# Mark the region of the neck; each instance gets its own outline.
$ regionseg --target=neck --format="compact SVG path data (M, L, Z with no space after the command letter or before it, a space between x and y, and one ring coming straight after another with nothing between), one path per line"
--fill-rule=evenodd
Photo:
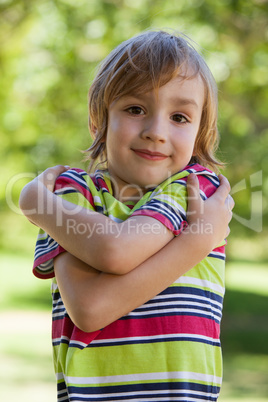
M124 182L123 181L119 183L112 180L111 179L111 183L114 197L121 202L125 203L129 201L129 202L133 202L136 203L142 198L146 191L145 189L135 184L131 184Z

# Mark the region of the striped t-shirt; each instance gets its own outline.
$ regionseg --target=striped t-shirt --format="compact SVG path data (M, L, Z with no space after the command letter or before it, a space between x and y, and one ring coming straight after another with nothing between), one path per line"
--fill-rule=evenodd
M102 329L91 333L86 333L77 328L70 319L64 305L54 276L53 265L53 258L65 250L41 229L36 245L34 273L38 278L52 278L53 313L52 336L55 368L58 386L58 401L64 402L71 401L137 401L141 402L156 401L217 401L222 379L222 359L219 335L224 291L224 267L225 263L224 244L215 249L202 261L158 295L143 305ZM201 196L204 200L211 195L220 184L216 174L194 163L149 191L134 206L121 203L113 197L111 182L108 173L97 171L92 177L80 169L72 169L62 174L57 180L55 190L56 194L76 204L103 214L118 222L125 221L129 216L142 215L151 216L160 221L177 236L186 225L187 196L186 187L187 176L192 172L196 173L199 179Z

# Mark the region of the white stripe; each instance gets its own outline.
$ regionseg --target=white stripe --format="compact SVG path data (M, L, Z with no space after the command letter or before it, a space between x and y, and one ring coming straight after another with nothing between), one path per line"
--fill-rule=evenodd
M186 218L186 214L185 210L181 208L177 210L175 209L174 208L171 212L170 210L167 206L161 203L161 207L159 209L161 213L161 210L165 210L164 211L168 216L172 217L175 221L176 223L178 220L178 216L179 218L179 223L181 223L181 220L185 220Z
M61 337L57 338L52 338L52 344L56 343L60 343L61 339Z
M165 334L146 336L128 337L122 338L100 339L96 339L91 342L91 344L113 343L118 343L126 341L139 341L148 340L167 339L174 338L172 339L183 338L191 338L203 340L211 342L214 342L219 343L219 339L197 334L178 333L180 334Z
M212 251L209 253L209 257L211 255L215 255L216 256L217 255L221 257L225 257L225 253L218 252Z
M210 309L214 311L219 312L219 310L218 308L213 306L209 303L203 303L192 301L165 301L167 302L151 303L145 304L136 309L136 311L144 309L150 307L157 309L162 306L170 306L171 302L173 306L185 305L186 304L189 306L194 306L206 308Z
M61 307L55 307L53 310L52 318L56 318L57 316L57 318L61 316L64 316L66 312L66 310L64 306L59 306ZM63 311L55 312L58 310L62 310Z
M81 194L81 192L76 188L72 185L68 186L66 186L60 189L54 191L54 194L60 196L58 195L63 195L67 192L65 191L69 191L71 190L73 192L77 192L75 193Z
M172 223L173 226L177 226L178 216L179 218L183 218L184 217L180 217L180 215L173 212L173 214L164 204L160 204L161 206L161 207L149 204L147 208L146 204L145 207L141 207L141 210L146 209L150 210L155 211L161 214L162 210L165 213ZM181 224L181 221L180 222Z
M209 177L209 181L210 179L217 187L219 183L219 181L216 175L212 171L212 173L206 170L205 170L201 172L195 172L196 175L207 176Z
M123 342L127 341L134 342L148 340L150 341L160 339L160 340L174 338L172 339L185 338L193 338L198 340L202 340L216 343L220 344L219 339L201 335L182 333L178 334L165 334L167 335L160 334L160 335L129 337L120 338L102 339L96 339L92 340L91 345L98 344L108 343L114 344ZM81 341L73 340L64 335L60 337L52 339L53 343L60 343L63 339L71 344L76 344L85 347L89 344Z
M169 184L179 183L177 184L179 184L183 186L184 187L186 187L186 182L182 179L178 179Z
M38 233L37 238L38 239L44 239L48 236L46 232L42 233Z
M126 316L138 316L143 315L141 316L152 315L157 315L165 313L165 314L169 313L173 313L174 315L175 309L173 308L169 308L171 309L163 309L155 311L142 311L144 312L136 311L131 312ZM177 310L182 313L190 313L201 314L207 317L212 318L210 317L215 318L213 314L209 311L209 312L206 311L201 309L197 310L198 309L184 308ZM216 316L220 318L220 317L222 317L215 313Z
M68 394L67 393L67 389L66 388L62 390L57 392L58 397L59 397L63 394ZM56 400L58 401L62 399L62 397L61 397L61 399ZM65 395L65 399L66 399L66 395Z
M70 340L69 348L70 347L74 347L74 345L77 345L75 344L82 346L82 347L86 347L88 344L89 343L85 343L80 341L73 340Z
M150 300L156 300L165 298L167 299L176 297L183 298L189 298L195 300L198 296L198 300L203 300L207 302L208 303L214 304L220 308L221 310L222 306L222 303L216 301L206 297L197 295L199 296L183 293L185 294L178 293L174 293L176 294L160 294L155 297L152 299ZM147 302L147 303L139 307L140 308L142 308L148 306L154 305L156 303L151 302Z
M130 374L126 374L110 376L88 377L74 377L70 376L66 377L68 384L82 384L84 385L101 383L99 384L112 383L123 383L127 382L144 381L150 381L173 380L178 380L183 379L216 384L220 385L222 381L221 377L218 377L213 375L191 372L181 372L164 372L148 373Z
M184 209L180 206L180 208L173 208L172 211L164 204L160 202L160 207L151 206L149 203L149 207L158 211L161 210L165 211L165 212L168 216L175 217L175 221L177 221L177 218L178 216L181 217L180 213L183 215L182 218L186 217L186 213ZM146 203L145 205L145 210L146 208ZM168 204L169 206L171 205L169 204ZM178 209L178 211L175 210Z
M111 214L109 214L109 218L113 220L115 222L119 222L119 223L123 222L123 220L118 218Z
M203 199L206 200L207 198L206 194L205 193L205 192L200 189L199 191Z
M220 293L223 294L224 294L225 290L223 287L210 281L206 280L204 280L192 277L182 276L173 283L188 284L190 284L206 288L210 288L210 289Z
M69 343L69 347L74 347L74 345L78 345L83 347L83 348L87 346L89 344L81 341L70 339L70 338L66 336L62 336L58 338L52 338L52 344L59 343L63 340L67 341Z
M70 170L63 174L64 179L65 178L70 178L74 180L74 181L79 183L83 186L87 186L87 184L84 178L80 175L86 172L74 172L71 170Z
M93 197L94 201L94 204L98 204L96 203L102 204L101 200L99 196L95 196Z
M52 316L52 318L56 318L57 316L57 318L62 317L64 317L66 310L63 312L57 313L53 313Z
M94 394L90 393L91 399L92 397L100 399L106 397L116 397L120 396L120 398L125 397L144 395L144 396L149 395L149 399L143 400L145 399L135 399L135 401L143 402L148 402L148 400L153 401L159 401L161 402L174 400L175 401L181 401L179 400L185 401L185 396L176 396L172 397L168 396L162 396L161 398L152 396L152 391L134 391L135 392L126 392L103 394ZM192 397L187 396L187 401L191 401L196 402L197 400L194 395L217 398L219 395L219 393L214 394L210 393L196 391L187 389L183 390L184 389L176 390L169 389L167 390L157 390L153 391L159 394L182 394L193 395ZM78 398L85 399L89 397L89 395L85 395L76 393L69 393L70 397L74 398ZM207 398L205 399L198 399L198 401L207 402Z
M55 373L56 379L57 381L60 380L64 379L64 375L61 371L60 373Z
M161 194L155 199L162 199L166 201L167 201L167 203L175 207L175 209L177 209L182 213L185 215L186 215L186 212L184 208L173 198L169 195L165 194Z
M51 284L51 290L55 292L56 291L58 290L58 286L57 283L53 282Z
M55 250L58 246L58 242L57 244L54 240L53 242L42 244L37 246L35 252L35 259L36 259L45 254L48 252Z

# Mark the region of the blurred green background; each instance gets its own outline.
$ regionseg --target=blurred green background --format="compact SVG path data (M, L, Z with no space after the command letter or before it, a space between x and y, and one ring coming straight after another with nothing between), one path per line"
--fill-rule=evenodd
M221 134L220 158L228 164L225 172L231 183L236 204L227 248L226 289L222 335L224 362L224 381L220 402L249 401L268 401L268 234L267 229L268 151L268 4L267 0L164 0L20 0L0 0L0 117L1 121L0 246L1 289L0 296L0 354L1 401L55 401L55 388L50 345L50 282L35 279L31 272L34 245L37 231L18 211L18 198L23 185L48 166L63 164L85 168L80 150L87 148L91 142L87 127L87 92L98 62L118 43L148 28L174 29L184 32L197 42L215 77L219 87L219 127Z

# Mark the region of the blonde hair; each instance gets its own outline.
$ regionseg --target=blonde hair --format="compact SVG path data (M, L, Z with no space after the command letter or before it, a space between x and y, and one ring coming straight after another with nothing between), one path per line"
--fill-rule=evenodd
M188 163L199 163L214 170L223 164L217 160L214 154L218 146L219 136L217 125L218 111L217 86L213 76L203 58L194 48L187 37L182 34L176 35L162 31L147 31L120 44L106 57L100 65L96 76L89 90L89 125L93 138L93 144L84 152L88 153L87 159L91 160L90 169L98 162L106 163L106 136L108 120L108 108L114 100L132 93L140 94L149 92L153 89L157 90L178 75L187 80L200 75L203 81L205 90L205 97L199 130L195 144L195 154Z

